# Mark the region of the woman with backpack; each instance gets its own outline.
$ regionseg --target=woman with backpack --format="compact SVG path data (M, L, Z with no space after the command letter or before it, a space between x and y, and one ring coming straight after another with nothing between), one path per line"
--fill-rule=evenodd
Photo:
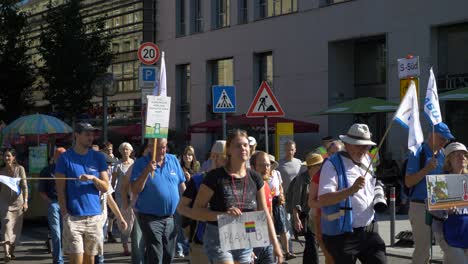
M436 239L444 253L444 263L468 263L468 207L460 208L455 207L448 210L432 212L433 218L432 228ZM448 145L445 150L446 157L443 169L448 174L468 174L468 153L467 149L462 143L455 142Z

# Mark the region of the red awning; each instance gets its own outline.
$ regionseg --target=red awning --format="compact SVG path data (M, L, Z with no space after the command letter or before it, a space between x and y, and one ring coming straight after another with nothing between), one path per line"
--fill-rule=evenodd
M259 131L264 131L264 118L247 118L244 113L243 115L229 116L226 118L228 129L239 127L239 128L243 128L247 127L254 130ZM294 123L294 133L302 133L319 132L319 125L314 123L291 119L279 117L269 117L268 120L269 131L275 131L275 124L279 122L289 122ZM211 120L191 125L189 129L189 133L209 133L222 132L222 119L217 119L215 120Z

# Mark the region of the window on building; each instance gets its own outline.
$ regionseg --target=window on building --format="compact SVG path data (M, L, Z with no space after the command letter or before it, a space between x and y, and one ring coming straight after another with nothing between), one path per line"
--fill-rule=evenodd
M255 75L254 95L257 91L257 90L262 82L262 81L266 81L270 87L273 87L273 56L272 52L265 52L263 53L258 53L254 55L255 69Z
M119 53L119 44L117 43L113 43L112 46L112 52L116 54L117 53Z
M214 13L213 20L214 21L213 28L216 29L230 26L230 0L213 0Z
M207 104L211 105L212 97L212 85L224 85L228 86L234 84L234 62L232 58L223 59L208 61L207 66L208 67L207 71L210 77L210 82L207 88ZM211 107L207 107L207 120L215 118L215 116L210 108Z
M211 77L212 85L233 85L234 81L233 61L232 57L228 59L223 59L211 61L212 68Z
M123 52L127 52L131 50L131 42L129 41L125 41L123 44Z
M191 33L198 33L203 31L203 22L202 11L201 0L191 0Z
M297 12L297 0L256 0L255 11L255 15L256 19L260 19L264 18Z
M345 2L351 1L353 0L320 0L320 2L319 3L321 7L337 4Z
M386 52L386 43L385 38L370 38L372 39L367 39L356 41L354 49L355 51L355 84L357 87L362 86L371 86L385 84L386 82L386 63L387 59Z
M184 36L185 36L186 31L185 30L186 25L185 24L185 9L186 11L185 5L185 1L183 0L176 0L176 35L177 37Z
M191 87L191 83L190 78L191 74L190 69L190 64L186 64L182 65L176 65L176 80L177 106L176 131L187 131L188 127L190 124L190 109Z
M238 24L244 24L248 23L248 0L239 0L238 3L238 9L239 7L238 16Z

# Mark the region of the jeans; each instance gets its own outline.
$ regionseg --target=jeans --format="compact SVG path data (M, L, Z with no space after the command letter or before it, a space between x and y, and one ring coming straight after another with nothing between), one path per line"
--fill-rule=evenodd
M53 264L62 264L64 263L62 251L62 243L61 239L62 233L62 219L60 211L60 207L57 201L56 201L49 204L48 209L48 223L49 225L52 244L52 248Z
M253 250L256 256L256 258L254 262L256 264L272 264L276 263L275 259L276 259L273 253L273 249L272 245L269 245L269 246L261 248L254 248Z
M132 263L135 264L144 264L145 246L145 242L143 238L141 229L139 224L139 220L137 218L134 222L133 228L131 234L131 255Z
M176 213L174 217L176 218L176 223L177 239L176 250L177 254L179 254L188 255L189 249L189 244L188 239L186 239L184 234L184 230L182 227L182 216Z
M177 234L173 216L162 217L153 215L138 213L139 222L146 246L145 263L152 264L170 264L174 256L174 250L175 252Z

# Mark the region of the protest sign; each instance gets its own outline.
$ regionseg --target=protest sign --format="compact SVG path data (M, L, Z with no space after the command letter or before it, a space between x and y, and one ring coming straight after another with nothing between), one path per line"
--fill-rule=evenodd
M147 113L145 129L145 138L168 138L169 123L170 111L171 97L161 96L147 96L148 101L147 104Z
M427 175L426 178L428 198L428 208L430 211L435 210L444 210L448 209L452 207L468 207L468 174L444 174L442 175Z
M241 216L237 217L228 215L219 215L218 218L219 236L221 247L224 251L240 249L246 248L263 247L270 245L270 243L266 215L264 211L257 211L253 212L244 212Z
M41 145L39 146L33 146L29 147L29 173L40 173L42 169L48 166L47 147L46 145Z

